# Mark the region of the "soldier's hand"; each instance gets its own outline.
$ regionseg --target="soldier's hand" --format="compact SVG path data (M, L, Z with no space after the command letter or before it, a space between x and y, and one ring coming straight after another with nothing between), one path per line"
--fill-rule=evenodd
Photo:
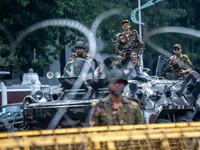
M173 70L173 66L171 65L169 65L169 70L172 71Z
M188 73L188 71L186 70L182 70L181 73L181 75L184 75Z
M123 57L124 56L124 52L122 51L120 51L119 54L120 55Z
M138 61L142 60L141 59L141 56L139 54L138 56Z
M172 72L173 68L171 65L168 65L166 69L166 72Z

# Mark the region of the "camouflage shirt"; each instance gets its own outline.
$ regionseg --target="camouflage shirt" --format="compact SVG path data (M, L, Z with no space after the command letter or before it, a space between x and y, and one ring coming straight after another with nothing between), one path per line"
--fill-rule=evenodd
M179 77L183 76L180 73L182 69L187 70L189 72L193 70L194 70L194 68L188 56L184 54L181 54L180 59L178 59L175 55L170 57L170 59L169 64L167 68L167 72L170 72ZM172 69L169 68L171 67Z
M81 56L81 57L76 54L77 53L72 53L71 56L68 61L69 62L76 58L80 58L87 59L89 56L90 55L84 52L83 56Z
M126 36L124 32L122 33L120 33L116 35L117 39L116 44L116 53L119 54L119 52L123 50L125 52L129 50L134 51L138 54L140 54L141 55L145 49L145 46L138 34L134 31L132 31L128 37Z
M99 101L95 106L93 106L90 118L90 126L99 126L118 125L139 124L142 124L144 121L144 119L141 111L139 106L136 102L128 100L125 98L123 98L122 105L118 109L114 109L111 101L109 97L108 95L108 97L104 99ZM111 105L108 105L109 104Z

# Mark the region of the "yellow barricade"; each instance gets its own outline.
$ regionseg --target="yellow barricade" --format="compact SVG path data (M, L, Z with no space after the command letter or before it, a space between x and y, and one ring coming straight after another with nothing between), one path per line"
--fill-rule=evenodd
M39 149L43 150L129 150L136 149L143 150L150 149L148 150L161 149L200 149L200 122L195 122L191 123L173 123L161 124L139 125L117 126L112 126L81 128L72 128L64 129L46 130L24 131L9 133L0 133L0 149L3 150L11 149L18 150L24 149L25 150L35 150Z

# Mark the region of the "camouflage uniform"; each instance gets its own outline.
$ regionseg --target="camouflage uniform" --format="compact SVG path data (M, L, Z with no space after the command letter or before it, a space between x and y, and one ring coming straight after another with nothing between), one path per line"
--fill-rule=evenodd
M93 76L93 69L89 61L86 61L86 59L78 57L75 60L75 58L68 62L64 68L64 77L77 77L79 76L81 71L83 67L84 66L88 68L89 68L89 72L87 73L87 77L85 78L92 78Z
M89 56L90 55L84 52L85 53L81 56L83 57L78 56L76 53L72 53L70 59L67 61L69 62L76 58L80 58L87 59Z
M188 56L184 54L181 54L180 59L178 59L175 55L170 57L170 60L166 71L167 71L168 76L170 75L174 76L174 79L177 79L182 77L184 79L186 78L187 74L183 75L181 75L182 68L183 70L187 70L189 72L193 70L194 70L194 68ZM171 69L172 67L172 71Z
M143 117L139 106L136 102L128 100L129 99L123 98L122 103L122 107L121 105L118 109L114 109L112 106L112 103L109 97L99 101L94 107L93 105L93 107L90 118L90 126L100 126L119 125L140 124L141 124L144 122L144 118Z
M141 55L145 49L145 46L138 34L136 30L133 30L128 37L126 36L124 32L116 35L117 39L116 49L116 53L119 54L120 51L123 51L125 55L123 56L125 57L119 56L118 55L119 60L123 63L125 63L127 59L131 58L131 60L135 68L139 68L139 65L138 54Z

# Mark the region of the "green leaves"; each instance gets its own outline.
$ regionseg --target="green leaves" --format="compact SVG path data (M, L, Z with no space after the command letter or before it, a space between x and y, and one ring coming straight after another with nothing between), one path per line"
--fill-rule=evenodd
M17 0L18 3L22 5L20 6L26 7L29 3L30 5L30 1L28 0Z
M132 10L138 7L137 1L129 0L113 0L109 1L101 0L78 0L74 1L52 0L45 1L43 0L0 0L0 11L1 9L0 21L3 22L16 39L20 33L27 28L36 23L47 19L58 18L66 18L76 20L90 28L93 22L97 16L109 10L119 8L124 10L122 14L113 15L103 20L98 27L98 31L97 36L101 38L104 44L102 51L111 54L115 53L116 38L116 34L123 32L121 25L121 21L125 19L131 20L130 16ZM34 71L51 64L52 62L49 58L50 55L56 60L60 60L60 55L66 45L70 46L69 50L74 51L73 45L78 38L87 42L87 38L79 31L66 27L46 27L33 32L25 37L17 46L15 53L17 61L13 63L18 63L25 72L27 68L34 67ZM143 40L145 37L145 31L151 30L163 26L181 26L196 29L200 29L199 10L200 4L200 0L189 0L183 1L166 0L141 10L142 16L142 21L146 24L142 26ZM160 46L171 52L172 45L175 43L179 43L183 45L183 52L189 55L197 70L199 69L200 63L195 53L200 53L200 45L199 38L187 35L173 34L168 34L156 35L150 39ZM4 44L6 48L0 49L0 56L7 59L10 53L9 42L6 35L2 32L0 32L0 44ZM149 55L157 56L160 54L146 45L147 49L144 53L144 66L145 68L148 64ZM138 30L139 26L131 22L131 30L135 29ZM151 59L153 66L156 66L157 59L155 57ZM149 1L150 0L141 0L141 6ZM54 51L50 52L49 45L55 47ZM154 74L155 67L152 74Z

